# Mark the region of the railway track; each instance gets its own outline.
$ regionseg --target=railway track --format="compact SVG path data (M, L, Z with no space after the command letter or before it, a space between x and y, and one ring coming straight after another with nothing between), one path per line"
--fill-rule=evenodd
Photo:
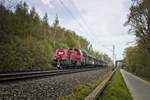
M56 76L66 74L76 73L81 72L90 71L94 70L103 69L100 67L96 67L94 68L89 68L77 69L73 69L61 70L57 70L45 71L41 71L29 72L25 72L11 73L4 73L0 74L0 82L5 82L17 80L26 79L35 78L49 76Z

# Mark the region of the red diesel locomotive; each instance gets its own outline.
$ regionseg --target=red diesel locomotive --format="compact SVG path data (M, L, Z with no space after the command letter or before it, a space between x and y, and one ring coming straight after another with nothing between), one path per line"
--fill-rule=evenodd
M78 67L84 67L90 65L104 65L104 62L100 61L93 57L88 55L87 54L86 52L76 48L69 49L65 48L59 48L61 49L57 49L51 62L51 64L58 67L59 68L65 68L70 66L71 67L75 67L73 68Z

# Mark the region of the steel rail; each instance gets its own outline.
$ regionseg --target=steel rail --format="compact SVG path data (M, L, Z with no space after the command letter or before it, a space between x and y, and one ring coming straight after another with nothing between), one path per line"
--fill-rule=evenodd
M11 81L24 79L35 78L47 76L55 76L67 74L75 73L89 71L95 70L102 69L101 67L96 67L92 68L89 68L75 69L59 70L44 71L40 71L30 72L25 72L11 73L6 73L0 74L0 82L7 82Z

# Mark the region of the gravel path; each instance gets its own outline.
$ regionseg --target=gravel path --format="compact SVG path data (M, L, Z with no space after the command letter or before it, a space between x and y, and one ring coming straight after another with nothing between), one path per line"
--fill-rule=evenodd
M104 75L105 72L106 74L106 69L99 69L101 70L96 70L84 72L69 74L59 76L49 77L34 79L26 80L22 81L18 81L10 83L0 83L0 100L57 100L58 97L72 93L74 86L80 83L85 83L90 82L90 81L99 79L100 76Z

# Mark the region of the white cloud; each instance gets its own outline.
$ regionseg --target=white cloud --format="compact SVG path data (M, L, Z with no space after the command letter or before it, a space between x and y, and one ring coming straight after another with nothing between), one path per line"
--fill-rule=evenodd
M44 3L42 4L48 5L50 1L51 0L40 0Z

